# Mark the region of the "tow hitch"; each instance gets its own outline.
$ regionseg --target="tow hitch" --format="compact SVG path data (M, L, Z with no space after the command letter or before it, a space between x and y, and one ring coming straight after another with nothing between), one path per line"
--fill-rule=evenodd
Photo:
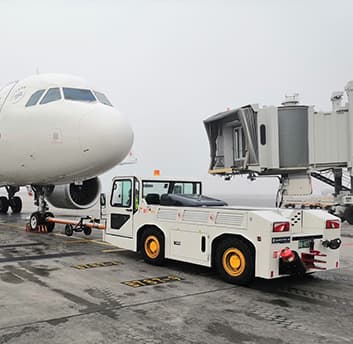
M341 239L337 238L336 239L330 240L331 241L327 240L326 240L322 242L322 246L324 246L326 248L330 248L334 250L339 248L340 247L342 242Z
M280 252L279 267L279 274L282 275L286 274L293 275L301 275L305 274L306 270L306 268L303 263L303 262L298 255L297 252L291 250L291 249L287 247Z

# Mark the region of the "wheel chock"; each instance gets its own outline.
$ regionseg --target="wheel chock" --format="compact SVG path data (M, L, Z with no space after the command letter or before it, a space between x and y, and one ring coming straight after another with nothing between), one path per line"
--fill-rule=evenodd
M45 225L41 225L37 226L35 230L32 230L29 223L27 223L25 229L26 232L37 233L48 233L47 226Z

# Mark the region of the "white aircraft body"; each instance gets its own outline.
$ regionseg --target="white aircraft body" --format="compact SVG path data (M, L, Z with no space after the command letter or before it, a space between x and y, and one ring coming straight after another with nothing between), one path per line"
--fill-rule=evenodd
M8 197L0 197L0 212L6 213L10 206L13 212L20 212L22 207L21 199L15 195L20 186L31 185L35 195L38 211L32 214L30 223L35 225L35 221L42 222L48 209L45 200L56 206L64 208L86 208L95 203L99 195L100 185L97 176L121 162L130 151L133 141L133 132L126 118L112 105L104 94L98 91L81 78L58 74L39 74L8 85L0 90L0 155L2 159L0 166L0 186L5 186L8 192Z

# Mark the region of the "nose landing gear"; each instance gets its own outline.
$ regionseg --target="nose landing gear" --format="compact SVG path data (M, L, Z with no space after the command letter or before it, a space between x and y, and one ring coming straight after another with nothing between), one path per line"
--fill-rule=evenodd
M29 225L31 230L34 231L43 226L46 228L47 232L53 232L55 225L55 223L50 223L45 220L49 217L55 217L52 213L48 211L49 209L46 202L44 194L44 186L31 186L35 194L35 205L38 206L38 211L32 213L30 217Z

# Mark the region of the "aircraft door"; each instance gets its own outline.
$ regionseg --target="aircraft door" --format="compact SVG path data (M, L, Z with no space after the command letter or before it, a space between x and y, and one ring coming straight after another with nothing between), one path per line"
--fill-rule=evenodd
M133 238L133 216L135 204L134 200L135 198L135 189L134 184L135 182L133 177L123 177L114 180L112 188L111 197L107 206L107 211L107 228L106 230L107 234L114 235L127 238Z

